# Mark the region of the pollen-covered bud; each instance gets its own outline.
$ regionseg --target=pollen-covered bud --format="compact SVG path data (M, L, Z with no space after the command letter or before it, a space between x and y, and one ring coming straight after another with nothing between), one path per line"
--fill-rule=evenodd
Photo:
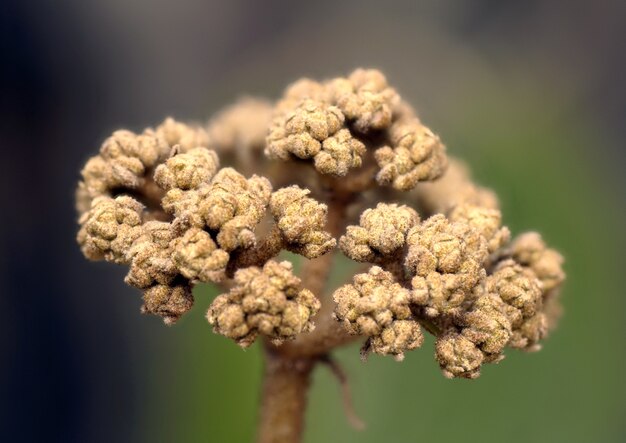
M505 254L511 256L514 260L522 265L532 269L543 285L543 291L546 293L560 286L565 277L562 267L563 261L563 257L556 251L547 247L545 243L539 234L535 232L530 232L521 235L514 239Z
M186 231L184 235L173 240L173 261L181 274L185 277L193 281L197 280L204 282L219 282L224 278L226 268L229 258L229 254L223 250L218 248L208 232L197 228L192 228Z
M545 312L542 311L537 313L533 316L523 321L519 327L513 330L513 334L509 343L509 347L531 351L537 351L541 349L541 346L539 342L547 336L550 328L549 319Z
M162 317L165 324L170 325L174 324L184 314L192 308L194 300L192 295L191 286L183 284L172 286L158 284L148 288L144 291L143 298L144 303L141 309L141 313L153 314Z
M311 192L294 185L280 189L273 193L270 200L270 210L286 242L289 250L311 259L321 256L335 247L336 241L329 232L324 231L328 207L307 196Z
M206 223L200 211L200 205L207 197L211 189L209 185L205 185L193 190L183 190L179 188L173 188L166 192L165 196L161 199L161 206L166 213L173 215L175 219L184 220L186 224L196 227L201 228L205 227Z
M124 161L118 161L115 165L101 156L97 155L89 159L82 170L81 173L83 179L82 186L87 191L87 195L92 198L104 195L109 195L109 191L113 189L123 187L132 189L138 187L145 169L139 160L126 157Z
M270 158L289 159L291 155L303 159L313 159L316 168L320 173L341 176L345 175L350 168L361 166L361 157L365 152L365 146L351 135L347 129L342 129L345 119L341 111L336 107L323 102L310 99L305 99L296 106L294 110L285 114L280 114L275 119L268 135L266 153Z
M342 111L349 120L353 121L354 127L361 132L385 129L391 125L394 108L400 100L398 95L394 89L388 86L386 78L380 71L372 69L356 69L347 79L339 78L329 82L328 87L333 101Z
M377 181L382 185L390 185L399 190L408 190L414 188L418 182L437 179L443 174L447 166L447 159L444 145L434 133L417 119L406 122L399 121L390 128L390 139L392 146L386 146L376 150L375 157L380 169L377 175Z
M405 244L408 231L419 222L419 217L416 211L406 205L379 203L376 207L365 210L360 216L360 226L348 226L346 234L341 237L339 243L341 249L347 256L354 260L364 262L374 262L382 260L395 252Z
M172 118L168 117L156 128L155 132L166 141L169 149L178 145L180 152L185 152L198 147L207 147L209 143L209 139L205 130L201 127L182 123L177 121Z
M322 144L322 149L314 158L314 163L316 170L323 174L329 174L337 176L343 176L347 174L351 168L356 168L361 166L362 162L362 157L365 153L366 149L364 144L352 136L349 130L341 128L338 132L324 140Z
M195 189L208 182L215 174L219 167L219 160L215 152L204 148L195 148L184 153L178 154L168 159L165 163L158 166L155 171L154 180L162 189L167 190L174 188L178 188L184 190Z
M510 232L508 228L501 226L501 212L497 209L490 209L471 204L460 204L453 209L449 214L449 218L451 222L464 221L483 235L487 241L488 250L491 254L496 251L509 241L510 237Z
M265 143L265 138L271 121L273 109L271 103L266 100L246 97L239 100L219 113L209 122L208 131L210 142L210 146L220 152L245 151L262 149Z
M349 333L355 335L363 335L369 338L364 348L365 353L370 352L393 355L399 360L403 359L404 351L415 349L421 345L423 337L418 323L413 319L409 305L410 301L409 291L394 281L392 274L374 265L366 274L357 274L354 278L354 283L343 286L335 291L333 298L337 304L334 315Z
M501 299L496 295L488 293L484 293L474 302L471 309L462 316L462 323L464 327L462 331L462 335L468 338L486 354L486 360L491 361L497 361L502 358L500 354L506 346L510 339L512 334L510 321L506 314L506 307Z
M165 285L170 285L178 273L177 269L172 260L172 252L170 244L174 237L173 229L170 223L150 221L142 225L142 235L137 239L129 250L127 256L132 260L130 268L125 280L126 284L142 289L158 284Z
M141 134L136 134L130 131L122 130L115 131L110 137L105 140L100 149L100 154L90 159L81 172L83 179L82 187L91 198L103 195L109 195L110 191L120 188L136 189L142 184L146 170L152 167L167 154L169 147L163 138L159 136L151 129L147 129Z
M212 230L218 230L217 241L221 248L227 251L231 251L239 247L247 248L252 246L257 242L253 231L264 215L271 195L271 185L267 179L254 175L248 179L231 168L223 168L215 176L205 191L206 197L199 202L199 213L205 221L208 228Z
M207 314L207 319L214 327L215 332L235 340L240 346L245 348L251 345L259 334L265 335L276 344L280 344L284 341L293 339L300 333L313 331L314 327L312 318L320 308L320 301L308 290L300 287L301 280L293 274L291 263L285 261L280 263L269 260L263 268L251 267L238 270L234 277L234 285L228 293L220 295L214 300Z
M129 262L126 255L133 242L141 235L143 205L131 197L125 196L120 196L114 199L109 197L98 197L92 201L90 210L84 213L79 220L81 226L77 238L78 242L85 257L92 260L104 259L115 263L124 264Z
M308 159L313 157L320 152L322 141L334 134L343 126L344 116L338 108L306 98L292 111L275 119L267 139L267 155L273 158L288 159L291 154L299 158Z
M119 130L114 132L103 144L100 150L102 157L111 162L114 168L118 167L123 168L127 167L132 159L138 160L143 168L148 168L154 166L158 160L168 153L169 147L163 138L150 129L146 129L143 134L136 134L127 130Z
M493 273L486 279L485 284L487 291L498 294L505 303L519 310L523 317L526 318L533 316L541 307L542 295L542 285L533 271L518 264L514 261L509 259L498 263Z
M480 375L480 368L484 359L484 355L473 342L466 337L453 330L437 338L436 345L436 358L441 368L444 375L448 378L458 377L471 379L476 378Z
M442 215L438 214L413 227L407 235L408 252L405 261L405 265L410 274L414 276L412 280L412 302L423 307L426 315L432 317L456 311L485 274L482 265L488 254L486 241L480 234L466 223L458 222L452 223Z

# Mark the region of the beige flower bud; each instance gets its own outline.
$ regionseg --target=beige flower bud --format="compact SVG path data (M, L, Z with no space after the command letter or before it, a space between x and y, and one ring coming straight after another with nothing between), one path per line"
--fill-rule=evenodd
M486 354L491 354L491 360L498 360L498 354L500 354L508 343L511 336L511 322L505 313L506 309L501 299L497 296L492 294L486 293L478 298L473 304L471 309L463 316L462 322L464 326L462 334L476 345Z
M197 280L205 282L217 282L222 280L225 275L226 266L229 259L229 254L218 248L208 232L197 228L190 228L182 237L174 239L173 248L174 251L173 260L180 273L185 277L191 280Z
M77 239L86 258L93 260L103 259L124 265L129 262L126 256L126 252L141 233L141 229L143 206L133 198L125 196L121 196L114 199L109 197L98 197L92 201L90 210L82 215L79 221L81 227Z
M140 312L161 316L166 325L172 325L184 314L190 310L194 301L191 289L188 285L182 285L170 286L157 284L149 288L144 291L143 299L144 303Z
M390 185L399 190L408 190L413 188L421 181L434 180L443 174L447 166L447 158L445 152L445 147L434 133L417 119L407 122L399 122L390 128L390 136L392 147L386 146L377 150L375 154L376 160L381 169L376 177L379 184L384 185Z
M435 215L410 230L407 236L408 251L405 261L405 265L410 274L415 276L412 281L414 302L424 307L426 315L433 317L459 308L462 303L486 273L482 266L488 254L485 239L474 229L462 222L451 223L442 215Z
M379 261L392 254L405 245L407 232L420 221L416 211L407 206L403 205L379 203L374 209L368 209L363 212L360 218L360 226L349 226L345 235L340 238L339 245L343 252L353 260L364 262L374 262Z
M507 304L519 310L524 318L532 317L541 307L542 295L542 284L537 278L533 271L518 264L514 261L509 259L498 263L493 273L486 280L486 287L487 291L497 294Z
M163 138L150 129L146 129L143 134L136 134L130 131L124 130L115 131L103 144L100 150L100 154L104 159L114 161L130 158L139 160L144 167L151 167L155 165L157 161L168 153L169 147Z
M361 157L365 152L365 146L351 135L350 131L342 128L345 120L341 111L336 107L323 102L310 99L305 99L297 105L292 111L279 115L274 121L267 139L266 155L271 158L288 159L291 155L303 159L313 158L316 169L321 173L342 176L346 174L350 168L361 166Z
M208 311L207 319L214 327L215 332L233 339L243 348L250 346L259 334L265 335L276 344L293 339L300 333L312 331L314 327L312 318L320 308L320 302L309 290L300 288L300 279L293 275L291 263L268 261L263 268L251 267L238 270L235 274L235 285L228 293L217 296Z
M158 284L169 285L177 275L178 271L171 258L172 252L170 244L174 237L172 226L168 223L155 221L145 222L142 228L142 234L127 252L127 256L132 260L130 268L125 280L126 284L142 289Z
M448 332L437 339L436 346L436 358L441 368L443 373L448 378L457 377L475 379L480 375L480 368L484 358L483 353L479 350L475 344L466 337L456 332Z
M215 152L204 148L195 148L184 153L176 155L167 160L164 164L158 166L155 171L154 180L162 189L167 190L174 188L178 188L184 190L195 189L209 182L216 172L219 167L219 160Z
M497 209L491 209L471 204L460 204L453 209L450 213L449 218L451 222L463 221L476 230L486 239L489 252L492 253L498 250L510 240L510 230L506 227L501 227L501 212Z
M328 233L323 230L326 223L327 206L316 201L308 196L311 191L295 186L280 189L272 194L270 201L270 209L278 227L286 240L288 249L293 252L301 254L308 258L315 258L326 253L335 247L337 241Z
M390 126L392 119L392 111L400 100L395 90L389 87L385 76L379 71L371 69L357 69L346 79L339 79L329 82L328 86L332 99L349 120L353 120L355 128L361 132L367 132L373 130L381 130Z
M562 269L563 257L556 251L547 247L539 234L534 232L530 232L520 235L514 240L506 252L517 262L532 269L543 284L543 290L547 292L559 287L565 278L565 274Z
M165 155L169 154L169 150L175 146L183 153L198 147L208 147L209 143L209 139L205 130L199 126L188 125L177 121L169 117L155 129L156 134L165 140L169 148Z
M385 271L379 267L375 266L366 274L357 274L354 278L354 283L343 286L336 290L333 297L337 305L335 309L335 317L350 334L367 336L369 339L364 349L366 353L370 351L380 354L387 354L394 355L400 361L403 357L403 352L419 347L424 340L418 323L413 319L409 305L410 299L409 291L395 282L391 273Z

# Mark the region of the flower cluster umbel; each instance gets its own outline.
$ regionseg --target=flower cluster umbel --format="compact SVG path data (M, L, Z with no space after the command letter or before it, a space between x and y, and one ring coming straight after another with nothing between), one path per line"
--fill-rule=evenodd
M358 69L348 76L319 82L304 78L289 86L277 103L246 97L216 116L206 127L168 120L139 134L124 130L116 131L104 142L98 154L87 161L77 191L79 222L78 242L85 257L129 266L125 281L143 292L143 312L159 315L170 325L193 307L192 287L199 282L217 283L224 291L211 304L207 316L215 331L247 348L261 335L276 345L312 333L322 314L333 318L345 335L363 339L362 353L392 354L397 360L423 343L422 327L436 336L436 358L446 377L478 377L482 363L501 361L505 347L534 351L554 326L559 314L558 294L564 278L561 255L548 248L537 233L525 233L511 240L509 230L504 225L494 193L473 183L463 164L449 156L438 136L425 126L379 71ZM327 277L325 273L296 276L290 262L277 259L281 251L290 251L312 262L327 254L341 254L368 266L329 294L318 281L313 292L304 283ZM332 304L333 309L320 310L321 304Z

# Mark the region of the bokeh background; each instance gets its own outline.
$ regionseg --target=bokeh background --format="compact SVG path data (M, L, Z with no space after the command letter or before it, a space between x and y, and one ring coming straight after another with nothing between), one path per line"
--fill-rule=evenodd
M243 93L276 97L287 83L303 75L324 78L364 66L381 68L405 98L416 105L424 121L442 136L452 154L466 158L479 182L498 189L507 223L515 233L534 228L566 256L568 278L564 293L565 314L560 327L537 355L511 352L500 365L486 367L477 381L443 379L434 361L432 339L401 363L374 357L362 365L355 347L337 352L350 376L357 411L368 424L365 432L352 431L343 414L336 382L323 367L316 370L305 442L626 442L625 228L626 48L626 3L620 0L506 1L293 1L107 0L24 1L4 0L0 3L1 71L0 116L0 209L0 436L6 442L247 442L254 434L261 367L259 348L243 352L230 342L212 334L202 315L216 292L207 287L197 290L197 307L175 327L165 328L158 319L139 316L140 296L122 283L124 269L83 260L76 245L73 191L81 165L111 131L123 126L137 131L166 117L202 120Z

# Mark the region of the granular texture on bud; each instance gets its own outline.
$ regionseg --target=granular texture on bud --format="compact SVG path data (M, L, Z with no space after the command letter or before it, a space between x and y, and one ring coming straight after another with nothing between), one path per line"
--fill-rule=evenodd
M126 255L132 260L130 268L125 280L126 284L142 289L158 284L163 285L169 285L177 275L178 271L172 259L172 251L170 245L174 235L171 224L164 222L150 221L142 225L142 233L129 249Z
M449 332L437 338L436 345L436 358L441 368L443 373L447 378L458 377L474 379L480 375L480 368L483 362L484 358L483 354L471 340L464 336L456 332Z
M199 126L185 124L168 117L155 130L156 134L164 139L168 145L170 149L177 145L179 150L183 153L195 148L209 146L209 139L205 129Z
M217 241L221 248L227 251L233 250L239 247L251 247L257 242L253 231L264 215L268 204L271 192L271 185L267 179L255 175L248 179L231 168L223 168L214 177L207 191L207 196L201 201L199 210L209 229L218 230Z
M145 290L143 296L144 303L141 309L141 313L148 313L162 317L165 324L168 325L174 324L180 317L191 309L194 302L190 286L184 284L172 286L157 284Z
M370 351L380 354L391 354L402 360L404 351L417 348L421 345L423 338L419 325L413 318L409 305L410 299L409 291L396 282L391 273L384 271L381 267L374 266L365 274L357 274L354 278L354 283L343 286L335 291L333 297L337 305L335 309L335 316L350 334L368 336L368 341L364 349L366 353Z
M426 315L433 317L459 309L461 305L472 290L485 275L483 264L488 255L486 240L474 229L466 223L459 222L451 223L442 215L435 215L410 230L407 236L408 251L405 261L405 266L410 274L414 276L412 280L412 301L423 307Z
M461 204L453 208L449 215L449 220L453 222L459 221L465 222L470 226L475 229L486 239L489 252L492 253L504 246L510 240L510 230L506 227L501 227L501 212L497 209L491 209L468 203Z
M547 292L559 287L565 278L565 275L562 269L563 257L556 251L547 247L545 243L539 234L534 232L531 232L520 235L515 239L507 250L506 254L511 256L517 262L532 269L543 284L543 290Z
M390 130L390 137L391 147L387 146L378 149L375 154L380 170L377 175L377 181L382 185L389 184L399 190L408 190L413 188L421 181L434 180L442 175L447 165L447 159L445 153L445 147L434 133L417 119L413 119L409 122L399 122L393 125Z
M340 108L347 118L354 121L354 126L361 132L367 132L373 130L381 130L390 126L392 119L392 111L400 100L399 96L394 89L388 86L385 76L379 71L372 69L357 69L346 79L339 78L328 83L335 104Z
M409 105L403 102L394 89L389 86L384 75L376 70L357 69L347 77L339 77L320 83L307 79L301 80L288 87L280 101L276 104L273 121L267 138L265 154L272 159L312 159L318 173L344 177L351 169L359 168L366 162L367 151L376 152L376 159L381 169L378 178L378 184L391 185L400 190L412 189L420 181L437 179L446 168L445 147L435 135L415 118Z
M173 240L173 248L174 252L173 259L174 263L182 275L192 281L196 280L206 282L219 282L225 277L226 267L229 260L229 254L218 247L211 237L209 233L198 228L190 228L183 236Z
M208 321L214 326L214 331L233 339L242 347L249 347L260 333L278 344L294 338L298 334L311 331L314 327L312 318L320 308L320 302L309 290L300 288L300 279L293 275L291 263L268 261L263 268L251 267L238 270L235 274L234 285L228 293L218 296L212 304L207 314Z
M77 238L82 251L86 258L93 260L103 259L124 265L129 262L126 253L135 240L141 235L141 229L143 205L131 197L125 196L120 196L114 199L109 197L98 197L92 201L90 210L84 213L78 222L81 226Z
M416 211L405 205L379 203L376 207L365 210L360 216L360 226L348 226L346 234L341 237L339 243L341 249L351 259L362 262L374 262L383 260L405 245L407 232L420 221Z
M310 191L294 186L277 190L272 195L270 201L270 209L276 223L287 243L287 247L293 252L298 253L308 258L316 258L326 253L336 246L336 240L327 232L323 230L326 223L327 206L318 202L312 198L308 197Z
M512 333L511 328L511 322L505 313L506 309L501 299L496 295L485 293L478 298L473 304L471 309L463 315L462 320L463 327L462 334L476 345L480 350L486 354L486 360L493 361L498 361L500 358L500 354L508 343Z
M347 129L342 129L345 119L344 115L337 107L321 102L310 99L306 99L296 106L294 110L275 119L267 139L267 145L266 154L272 158L287 159L292 155L301 159L313 159L316 168L320 173L341 176L346 174L350 168L361 166L361 157L365 152L365 146L359 140L355 139Z
M178 188L184 190L195 189L208 182L215 174L219 166L219 160L215 152L204 148L195 148L186 152L174 156L170 158L163 164L158 166L155 171L154 180L162 189L167 190L174 188Z
M526 318L533 316L541 307L542 295L542 285L532 270L522 267L514 261L509 259L498 263L493 273L486 279L486 287L489 292L498 294L503 301L509 305L519 310L522 316Z

